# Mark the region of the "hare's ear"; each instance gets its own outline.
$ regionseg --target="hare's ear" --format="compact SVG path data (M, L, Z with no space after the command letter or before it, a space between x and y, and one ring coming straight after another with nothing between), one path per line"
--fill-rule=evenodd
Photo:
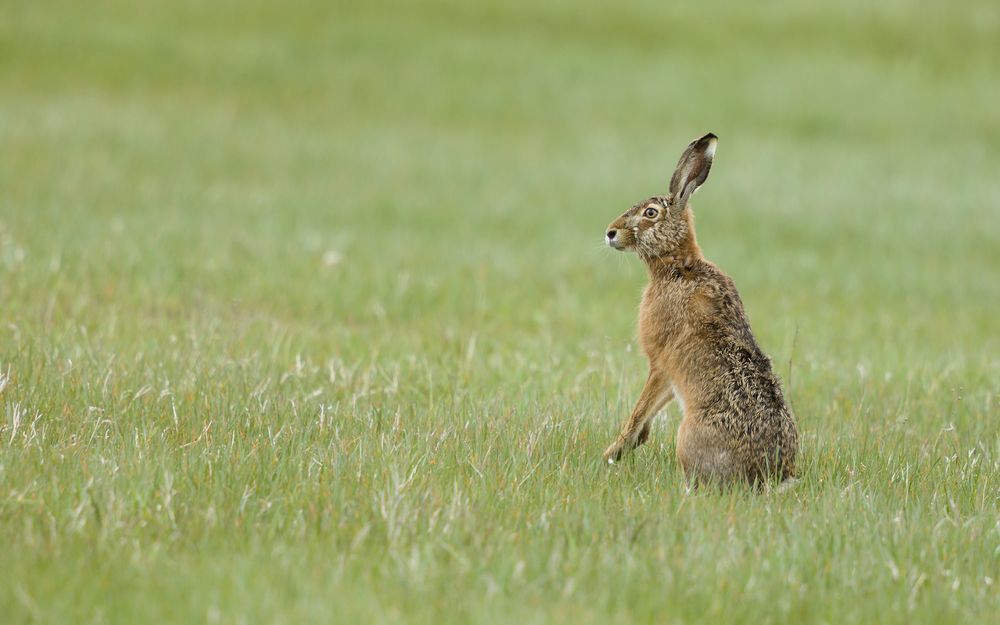
M718 140L716 135L709 133L690 143L679 159L676 169L671 179L669 190L674 199L674 205L683 208L693 194L707 179L713 160Z

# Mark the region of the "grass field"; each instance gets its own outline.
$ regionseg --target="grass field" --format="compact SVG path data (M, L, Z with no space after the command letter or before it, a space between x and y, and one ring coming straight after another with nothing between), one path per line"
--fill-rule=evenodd
M1000 604L1000 80L1000 6L995 2L769 3L555 2L38 2L7 0L0 14L0 617L2 623L895 623L990 622ZM680 411L673 405L656 422L651 442L611 469L599 462L647 373L634 339L636 309L645 274L638 260L601 247L604 226L633 202L664 191L682 146L707 130L722 137L712 176L694 201L701 247L736 280L759 340L783 378L802 432L802 483L788 494L685 492L672 448Z

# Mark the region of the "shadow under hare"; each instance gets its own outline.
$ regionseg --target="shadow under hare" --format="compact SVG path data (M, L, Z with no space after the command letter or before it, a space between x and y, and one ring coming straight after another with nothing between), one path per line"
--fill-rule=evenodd
M794 478L798 438L794 418L783 397L780 381L752 334L739 294L732 280L714 264L704 258L696 241L690 198L709 176L718 139L710 133L692 142L681 155L667 195L651 197L631 207L607 227L606 243L615 249L635 251L648 267L649 283L644 292L639 313L639 341L649 361L649 375L637 403L614 443L603 453L609 464L648 439L652 418L675 396L684 410L677 437L677 456L690 486L708 482L724 486L742 482L761 486L774 479L787 480Z

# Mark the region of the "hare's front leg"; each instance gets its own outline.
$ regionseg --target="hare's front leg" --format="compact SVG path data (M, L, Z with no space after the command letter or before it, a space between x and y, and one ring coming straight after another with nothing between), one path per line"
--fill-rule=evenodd
M647 439L649 434L649 426L652 419L665 405L673 396L672 386L667 376L655 369L651 369L639 399L630 416L625 422L619 435L613 444L608 447L602 456L610 463L619 460L624 452L633 449Z

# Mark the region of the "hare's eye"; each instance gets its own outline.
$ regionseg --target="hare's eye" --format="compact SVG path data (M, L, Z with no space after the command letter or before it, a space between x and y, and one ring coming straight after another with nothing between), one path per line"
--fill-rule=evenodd
M647 218L654 219L658 214L658 210L653 207L649 207L645 209L643 214Z

